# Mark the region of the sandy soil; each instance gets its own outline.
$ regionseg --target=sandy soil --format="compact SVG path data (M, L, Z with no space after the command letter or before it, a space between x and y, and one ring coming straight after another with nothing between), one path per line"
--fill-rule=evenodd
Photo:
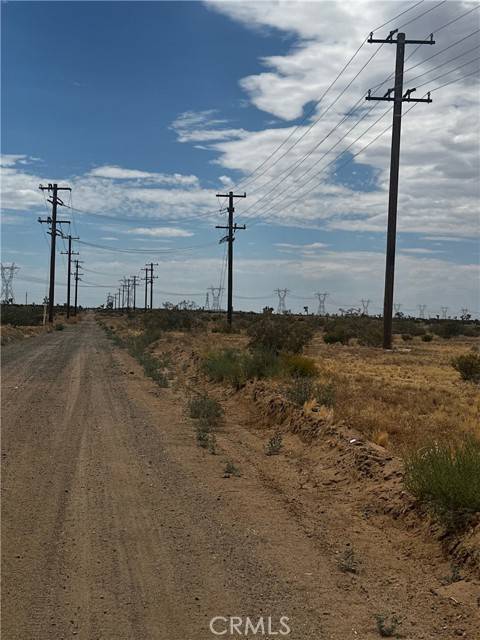
M323 483L308 478L299 486L302 458L310 456L310 448L292 441L290 449L296 455L265 456L248 419L248 407L240 406L233 396L226 402L227 420L219 439L220 454L214 457L196 446L191 421L185 414L185 391L180 380L169 389L159 389L124 351L114 348L90 316L83 323L3 348L3 516L2 637L11 640L53 640L76 637L86 640L205 640L217 637L208 630L212 616L272 617L275 632L281 615L288 617L292 640L378 639L374 614L395 614L404 621L398 631L411 640L442 638L478 638L478 583L465 579L442 588L441 580L449 571L436 546L393 526L386 530L360 516L348 485L342 485L345 469L335 467L339 458L326 452L318 470ZM353 544L359 561L356 573L341 571L338 558ZM240 466L241 477L222 477L227 457Z

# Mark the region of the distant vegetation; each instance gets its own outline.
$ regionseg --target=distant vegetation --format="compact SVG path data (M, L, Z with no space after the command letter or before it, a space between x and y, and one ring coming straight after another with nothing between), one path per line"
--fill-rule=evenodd
M35 326L43 324L43 305L27 305L1 304L1 323L16 326Z

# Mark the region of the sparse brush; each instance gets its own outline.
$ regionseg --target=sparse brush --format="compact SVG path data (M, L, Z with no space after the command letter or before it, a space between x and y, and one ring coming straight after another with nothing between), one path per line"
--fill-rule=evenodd
M55 326L55 330L58 331L63 331L65 327L64 324L60 323L56 323Z
M347 548L340 557L338 562L338 566L341 571L354 574L358 573L359 562L356 556L353 548Z
M402 621L395 615L375 614L376 625L380 636L385 637L392 637L397 636L397 631Z
M206 393L192 398L189 403L189 413L191 418L198 419L202 418L211 423L217 423L222 417L224 412L222 407L218 401L210 397Z
M318 404L330 407L334 405L335 401L335 388L331 383L323 384L315 384L310 378L296 378L289 386L285 392L286 397L292 402L298 406L303 406L307 401L316 400Z
M406 341L411 341L413 340L413 336L411 334L407 334L405 333L401 336L403 341L408 342Z
M405 484L408 490L420 500L429 506L449 530L456 530L465 527L473 514L480 511L480 441L472 437L467 437L461 444L451 445L435 443L411 454L405 461Z
M309 343L313 336L313 328L311 324L303 319L303 320L265 314L248 327L247 332L250 337L249 347L255 350L258 349L275 354L284 353L300 353L304 347Z
M270 377L278 371L278 360L275 355L269 352L261 351L257 350L252 353L242 353L236 350L230 349L222 349L224 350L210 352L205 355L202 362L202 369L207 376L212 380L218 382L227 382L237 389L241 388L249 380L256 378Z
M452 360L452 366L459 372L462 379L469 382L480 383L480 354L473 351L469 353L464 354Z
M267 444L266 451L266 455L278 455L283 446L283 437L280 432L276 432L270 439Z
M233 463L231 460L228 460L225 465L224 472L224 477L228 477L233 476L239 477L240 473L238 469Z
M318 369L313 359L297 354L283 354L280 359L280 366L289 376L301 378L310 378L318 375Z
M443 585L447 585L452 584L459 581L463 579L460 571L460 567L456 564L451 565L451 571L449 575L445 576L441 581Z
M426 334L421 337L423 338L421 338L423 342L431 342L433 339L433 335L429 333L426 333Z

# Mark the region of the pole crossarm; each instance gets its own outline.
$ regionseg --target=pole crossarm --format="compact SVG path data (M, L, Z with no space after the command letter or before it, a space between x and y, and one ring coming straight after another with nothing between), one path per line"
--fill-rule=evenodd
M393 35L398 32L398 29L390 32L389 36L384 39L379 39L373 38L373 32L371 32L367 42L372 43L387 44L385 43L393 44L397 44L399 41L398 39L394 40ZM436 43L433 37L433 32L427 40L421 40L413 39L409 40L405 39L400 41L404 44L426 44L433 45Z
M430 95L429 91L426 98L410 98L411 94L417 90L414 88L408 89L402 97L401 102L414 102L431 103L432 101ZM371 96L371 90L369 90L367 95L365 99L368 101L388 101L393 102L397 100L389 94L395 89L389 89L386 95L382 96Z

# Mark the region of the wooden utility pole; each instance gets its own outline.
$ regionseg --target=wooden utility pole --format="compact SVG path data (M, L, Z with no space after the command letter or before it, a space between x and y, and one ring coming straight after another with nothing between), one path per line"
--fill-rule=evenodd
M154 263L152 262L146 264L147 269L146 270L146 278L148 277L149 281L150 285L150 308L152 311L153 307L153 280L158 278L157 277L153 275L153 270L154 266L158 266L158 263ZM148 276L148 271L150 271L150 275ZM146 297L145 299L145 304L146 302Z
M77 259L73 262L75 262L75 271L74 278L75 282L74 303L74 313L75 317L77 315L78 305L78 282L81 280L80 276L84 274L80 273L79 272L80 264L84 262Z
M39 189L52 194L48 200L52 205L52 215L45 220L39 219L39 223L46 223L50 224L51 245L50 260L49 288L48 311L48 319L49 323L53 323L54 307L55 273L56 244L57 228L57 224L70 224L70 221L65 220L63 221L57 220L57 204L64 205L63 201L58 196L58 191L71 191L71 187L59 187L57 183L49 183L48 186L39 185Z
M246 198L246 192L242 195L236 195L231 191L227 194L217 194L217 197L227 197L229 202L227 210L228 212L228 226L223 226L217 225L216 228L228 230L228 234L219 242L228 241L228 277L227 306L227 321L229 326L232 326L233 312L233 244L235 237L235 231L246 229L245 225L239 226L233 222L234 206L234 198Z
M136 309L136 290L138 278L138 276L134 275L135 276L131 276L132 281L133 295L133 311L137 310Z
M146 277L142 278L145 282L144 299L144 310L146 313L148 306L147 307L148 289L148 267L143 267L145 268L140 269L145 272L145 276Z
M403 94L403 79L405 48L405 44L435 44L432 34L429 40L407 40L404 33L398 33L396 41L393 37L399 30L393 30L386 39L374 39L371 32L368 43L388 43L396 45L396 57L394 87L388 90L384 96L374 97L369 90L366 100L393 101L393 117L391 151L389 198L388 213L386 259L383 320L384 324L383 349L392 349L392 330L396 237L398 192L401 131L402 102L432 102L428 93L427 98L414 99L410 97L416 88L409 89Z
M80 238L76 237L74 238L70 235L68 235L68 252L60 252L65 255L68 255L67 276L67 311L66 315L67 319L70 317L70 313L71 287L71 259L72 255L79 255L79 252L72 252L72 240L76 240Z

